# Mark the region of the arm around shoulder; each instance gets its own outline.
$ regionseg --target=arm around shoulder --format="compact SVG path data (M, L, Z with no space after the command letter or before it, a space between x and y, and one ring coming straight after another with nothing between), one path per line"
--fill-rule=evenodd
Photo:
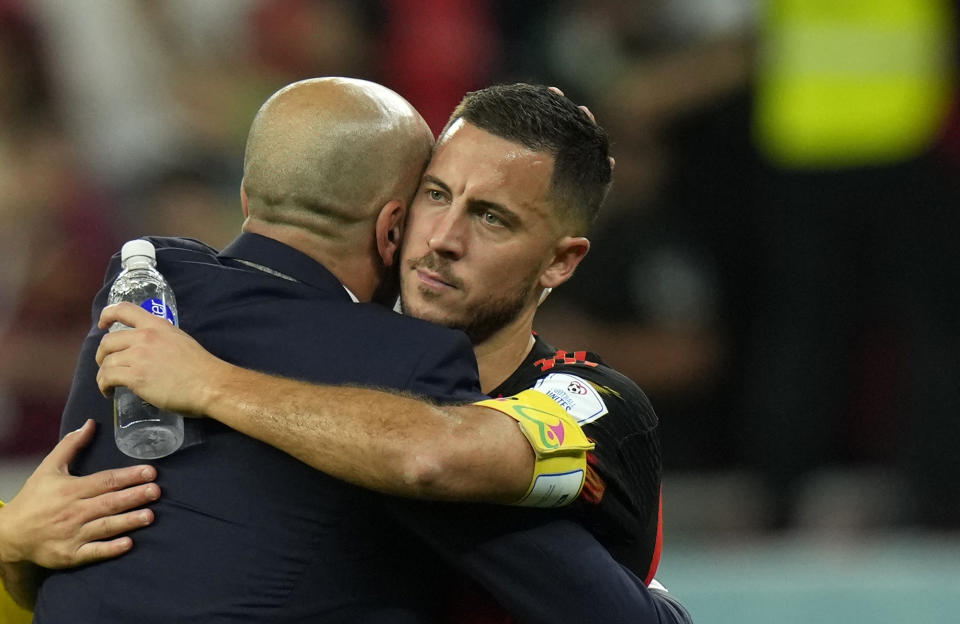
M239 368L212 356L184 332L134 306L121 304L105 308L100 321L102 328L117 320L136 329L105 335L97 352L98 382L103 393L118 385L126 386L151 403L165 409L207 415L236 430L267 443L332 476L366 488L406 497L508 503L517 502L529 489L535 454L516 421L493 409L477 406L445 406L396 392L345 386L321 386ZM462 381L448 381L448 375L431 361L412 374L411 389L437 396L477 398ZM443 361L464 359L440 354Z
M361 387L321 386L235 368L222 376L205 408L207 414L229 426L280 449L321 471L359 486L396 495L415 498L512 503L521 498L529 486L535 454L515 421L494 410L476 405L445 406L407 395Z

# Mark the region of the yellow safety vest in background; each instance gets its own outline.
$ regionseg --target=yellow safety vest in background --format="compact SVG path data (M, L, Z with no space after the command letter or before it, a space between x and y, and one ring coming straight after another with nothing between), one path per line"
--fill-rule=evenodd
M767 0L760 20L754 128L756 142L762 154L780 166L795 168L834 168L888 164L912 158L928 148L943 124L953 96L954 50L954 14L950 0Z

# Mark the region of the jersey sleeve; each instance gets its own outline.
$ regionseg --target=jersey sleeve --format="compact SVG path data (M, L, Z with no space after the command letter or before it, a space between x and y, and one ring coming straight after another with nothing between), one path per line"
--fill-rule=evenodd
M643 578L650 578L658 560L659 542L661 460L657 429L658 421L650 401L636 384L608 367L579 364L555 367L537 380L532 387L546 394L565 407L578 421L586 435L596 445L587 455L587 476L582 492L572 507L585 526L622 562Z

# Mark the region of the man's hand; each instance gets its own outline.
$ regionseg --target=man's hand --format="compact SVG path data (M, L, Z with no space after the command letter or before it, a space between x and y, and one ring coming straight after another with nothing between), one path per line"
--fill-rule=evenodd
M210 354L190 336L169 323L130 303L122 303L106 307L101 314L99 325L104 330L117 321L134 329L111 332L102 338L95 358L100 368L97 377L98 386L105 396L110 396L114 387L123 386L129 388L143 399L162 409L198 416L203 414L211 386L222 371L231 366Z
M67 435L40 464L14 499L0 509L0 563L15 564L28 561L47 568L71 567L118 556L130 550L134 542L127 536L116 536L152 524L154 517L150 509L131 510L156 500L160 494L159 486L151 482L157 477L153 466L143 465L104 471L82 477L70 476L67 467L77 454L92 438L95 427L94 421L87 421L82 428Z
M595 125L596 123L595 115L586 105L579 105L578 107ZM563 91L557 87L551 85L547 90L561 97L566 97ZM614 157L610 156L608 157L611 168L611 173L615 168L615 161Z

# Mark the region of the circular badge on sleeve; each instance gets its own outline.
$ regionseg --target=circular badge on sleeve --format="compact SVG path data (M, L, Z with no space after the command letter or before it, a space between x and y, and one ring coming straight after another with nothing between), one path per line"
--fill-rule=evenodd
M564 407L569 414L581 425L594 421L607 413L608 409L598 391L587 381L577 376L565 373L552 373L537 381L533 389L545 394Z

